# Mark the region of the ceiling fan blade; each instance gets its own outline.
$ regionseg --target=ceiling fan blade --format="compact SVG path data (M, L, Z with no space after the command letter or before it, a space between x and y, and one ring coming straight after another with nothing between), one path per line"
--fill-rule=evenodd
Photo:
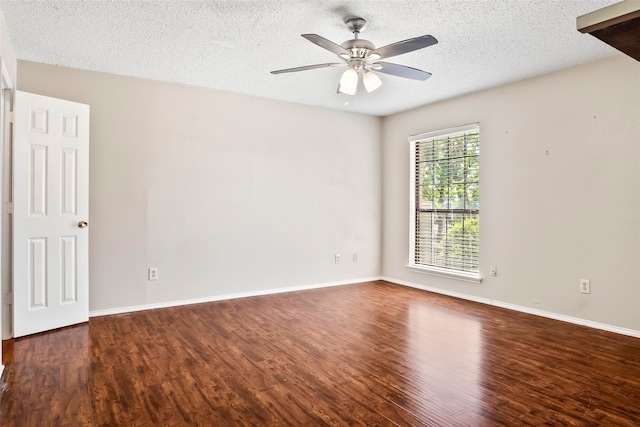
M423 81L428 79L432 74L421 70L410 67L392 63L384 62L379 61L371 65L381 65L381 68L372 68L377 71L383 73L400 77Z
M380 55L381 59L399 55L424 48L438 43L437 39L430 35L425 35L413 38L391 44L379 48L370 53Z
M297 67L291 68L272 71L269 73L273 74L277 74L293 72L303 71L320 68L333 67L346 66L346 63L322 63L324 64L319 64Z
M316 34L302 34L301 36L315 44L337 55L344 54L349 55L349 51L337 44Z

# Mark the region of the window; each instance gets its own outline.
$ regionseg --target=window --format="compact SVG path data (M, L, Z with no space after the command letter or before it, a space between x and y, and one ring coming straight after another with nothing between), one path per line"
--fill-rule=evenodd
M411 150L410 262L408 267L413 270L455 277L479 282L479 124L473 124L414 136L409 139Z

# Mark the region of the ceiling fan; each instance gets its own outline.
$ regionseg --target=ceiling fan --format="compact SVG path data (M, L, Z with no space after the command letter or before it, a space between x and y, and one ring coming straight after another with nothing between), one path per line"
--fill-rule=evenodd
M368 92L372 92L381 86L382 82L374 71L405 78L425 81L430 77L431 73L403 65L386 62L380 60L421 49L439 43L432 35L425 35L401 41L377 48L370 41L358 38L359 34L366 27L366 20L360 17L348 16L343 20L350 31L354 34L354 38L339 45L316 34L302 34L302 37L339 56L344 62L325 63L271 71L272 74L277 74L310 70L320 68L349 66L342 75L339 82L337 92L355 96L357 90L360 74L362 74L363 85Z

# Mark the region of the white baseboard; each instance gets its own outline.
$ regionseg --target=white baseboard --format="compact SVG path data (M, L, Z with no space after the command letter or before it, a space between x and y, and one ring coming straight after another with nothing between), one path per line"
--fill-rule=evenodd
M475 296L462 293L449 291L438 288L423 285L387 277L382 277L381 280L409 287L463 299L490 305L543 317L598 329L629 336L640 338L640 331L616 326L592 321L584 319L541 310L513 304Z
M148 304L90 311L89 317L95 317L133 312L154 309L218 301L249 297L274 294L299 291L346 285L371 281L381 280L380 276L375 277L361 278L342 281L330 282L269 289L228 294L217 295L199 298Z
M640 331L592 321L588 320L513 304L457 292L451 291L387 277L376 276L372 277L341 281L286 287L219 295L190 299L123 307L101 310L94 310L89 313L89 317L95 317L118 314L161 308L173 307L186 305L234 299L323 288L346 285L379 280L449 296L526 313L593 328L629 336L640 338Z

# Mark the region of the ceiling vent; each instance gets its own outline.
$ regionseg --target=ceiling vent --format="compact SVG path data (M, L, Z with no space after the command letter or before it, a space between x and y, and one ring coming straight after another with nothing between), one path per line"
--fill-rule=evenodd
M640 61L640 1L626 0L581 16L577 18L577 29L583 33L588 33L624 53Z

